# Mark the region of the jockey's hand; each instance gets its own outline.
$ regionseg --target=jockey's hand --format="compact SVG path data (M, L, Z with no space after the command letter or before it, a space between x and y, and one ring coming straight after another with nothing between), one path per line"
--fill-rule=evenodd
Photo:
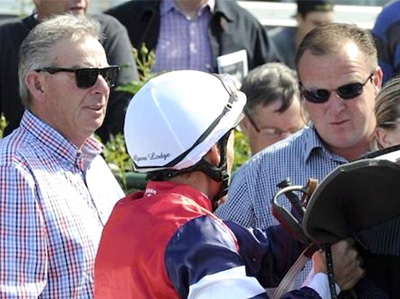
M333 263L335 281L342 291L344 290L348 290L354 287L355 284L364 276L365 272L361 267L361 260L356 250L352 246L351 241L347 240L341 240L331 246ZM327 270L325 256L325 252L320 250L320 251L315 252L312 258L313 262L314 271L315 273L322 272L327 273Z

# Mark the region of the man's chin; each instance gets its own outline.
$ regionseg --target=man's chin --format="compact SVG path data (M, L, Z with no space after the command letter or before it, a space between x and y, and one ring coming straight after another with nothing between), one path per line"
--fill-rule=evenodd
M86 15L86 11L83 9L73 9L69 10L69 13L73 14L75 16L79 17L84 16Z
M86 128L89 131L95 132L96 130L100 128L103 123L104 119L95 119L97 120L93 120L91 123L87 123Z

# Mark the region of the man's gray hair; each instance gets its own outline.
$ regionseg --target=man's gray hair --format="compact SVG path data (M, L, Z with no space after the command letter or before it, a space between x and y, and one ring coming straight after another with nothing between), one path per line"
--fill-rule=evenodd
M284 64L275 62L271 62L257 67L250 72L245 78L240 89L247 95L247 101L245 107L246 111L251 114L256 112L258 106L265 107L276 101L280 101L281 103L280 107L276 112L282 113L287 110L292 103L294 98L297 95L300 99L300 94L296 72Z
M66 40L77 41L85 37L90 36L100 41L101 37L101 33L100 24L96 20L85 17L77 17L69 14L52 17L42 22L32 29L22 43L19 50L19 89L22 102L27 109L31 104L31 95L25 83L25 77L29 71L46 67L51 67L54 60L54 55L53 51L54 47L59 41Z

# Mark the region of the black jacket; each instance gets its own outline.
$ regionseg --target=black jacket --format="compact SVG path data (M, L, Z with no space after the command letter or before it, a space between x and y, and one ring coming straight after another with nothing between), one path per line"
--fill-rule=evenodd
M4 114L9 124L5 131L6 135L10 133L18 126L24 110L19 94L18 71L18 66L19 60L18 56L19 46L27 35L39 22L32 15L22 19L16 19L8 20L0 25L0 113ZM101 14L96 14L91 16L100 22L102 32L105 37L102 43L106 53L109 64L120 65L127 64L130 66L122 69L118 78L117 85L138 80L138 74L136 64L134 60L125 28L115 19L107 15ZM101 138L104 143L109 139L110 134L114 135L123 130L125 112L132 95L112 90L110 94L106 117L103 124L96 132Z
M209 24L209 34L214 60L214 71L216 71L216 58L221 55L227 54L245 49L247 53L249 70L264 63L278 60L277 53L272 48L265 30L255 17L232 0L216 0L216 5ZM127 29L133 47L138 48L143 42L149 50L155 49L157 44L160 28L160 5L162 0L132 0L104 12L113 16L119 20Z

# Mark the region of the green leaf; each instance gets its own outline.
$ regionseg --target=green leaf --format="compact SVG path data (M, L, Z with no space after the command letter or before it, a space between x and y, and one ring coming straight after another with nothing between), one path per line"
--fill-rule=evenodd
M4 136L4 131L8 124L8 123L3 113L1 113L0 118L0 138L1 140Z

